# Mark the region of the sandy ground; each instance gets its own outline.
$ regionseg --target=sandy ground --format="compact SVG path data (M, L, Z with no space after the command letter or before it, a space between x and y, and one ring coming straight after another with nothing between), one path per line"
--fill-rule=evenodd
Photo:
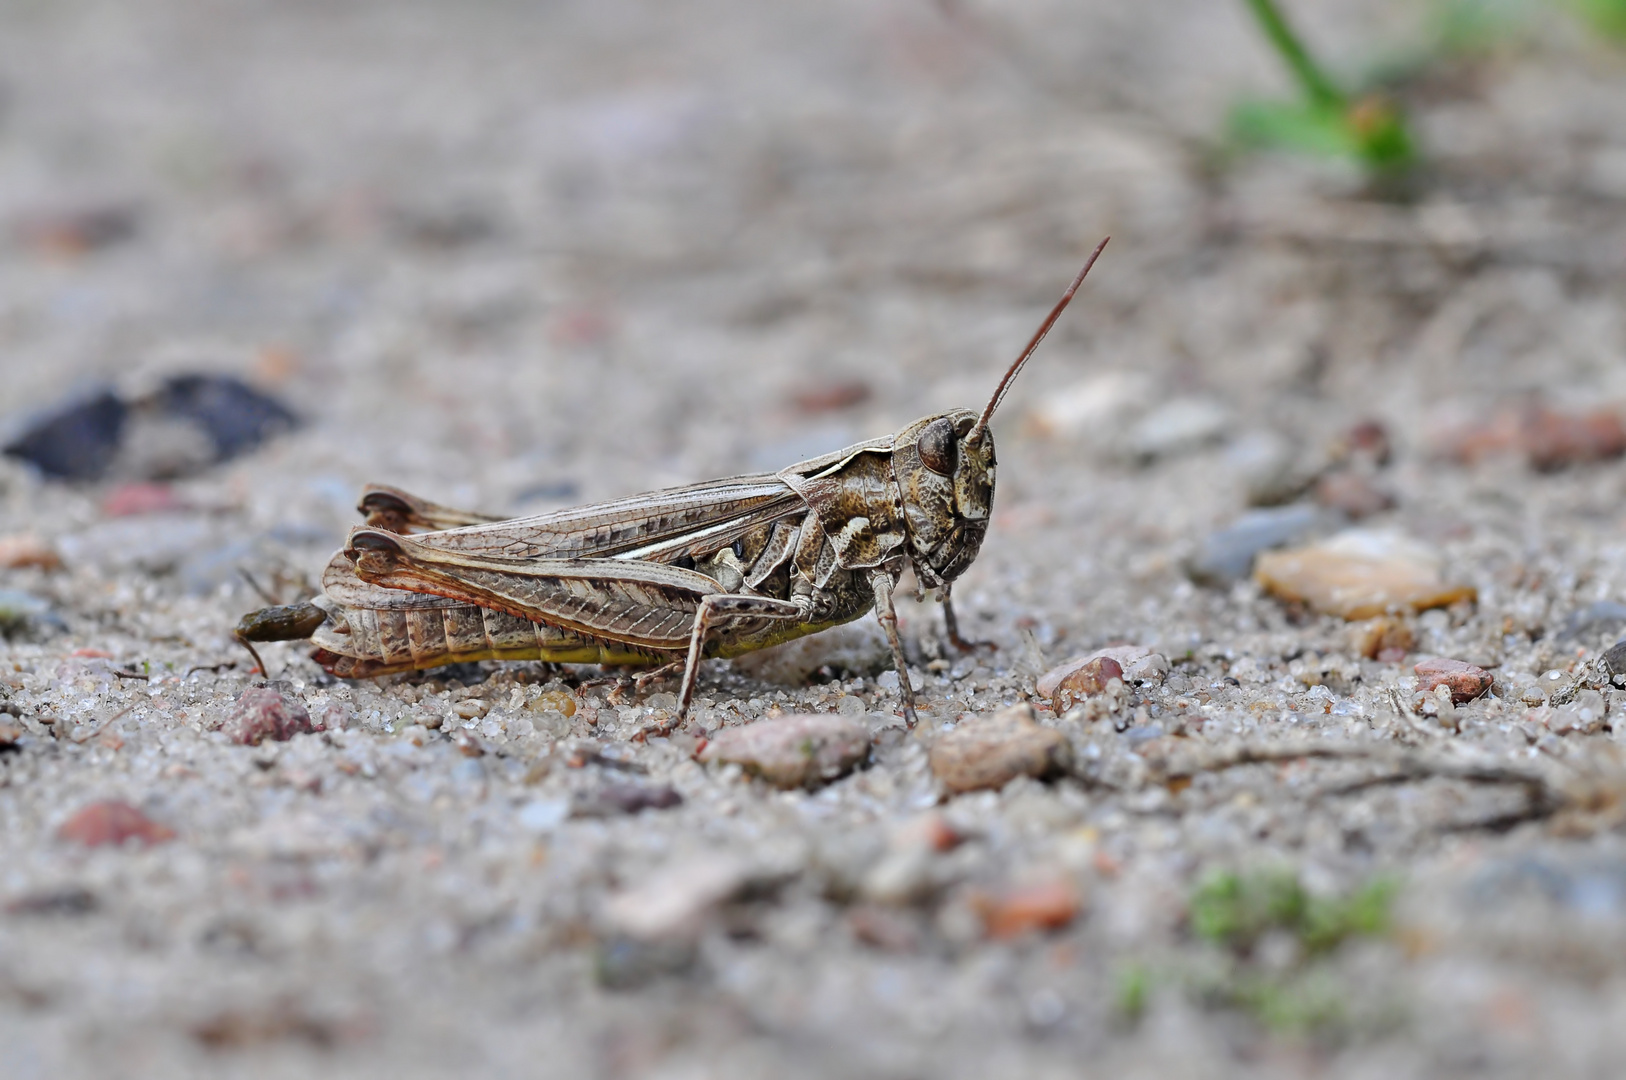
M0 536L35 535L64 566L0 570L15 626L0 646L0 693L20 736L0 760L0 1069L6 1076L265 1075L714 1076L1605 1075L1626 1048L1626 851L1613 827L1622 718L1594 659L1625 626L1626 562L1620 463L1537 472L1515 453L1462 465L1438 454L1453 429L1537 394L1564 410L1626 403L1626 60L1555 21L1521 45L1409 84L1431 167L1411 202L1374 201L1337 169L1274 159L1216 167L1210 145L1233 98L1282 86L1235 4L768 4L10 3L0 18L0 377L7 428L97 384L133 395L179 369L230 372L281 396L306 419L298 432L171 484L168 510L115 517L108 502L167 452L160 432L96 484L64 485L0 463ZM821 644L855 669L781 686L776 669L708 665L691 734L633 743L675 687L636 693L518 663L361 684L335 683L291 644L266 647L273 676L331 730L247 748L218 730L251 680L229 629L258 600L237 570L296 600L343 537L362 483L386 481L449 504L521 513L789 463L956 405L977 406L1090 247L1110 232L1108 255L997 418L1001 477L992 532L956 594L969 629L1000 647L967 659L945 650L932 604L902 611L927 710L909 733L866 635ZM1264 492L1312 477L1354 423L1384 424L1395 456L1373 476L1396 504L1363 523L1426 544L1479 599L1405 620L1405 658L1363 658L1345 621L1271 599L1254 583L1194 584L1187 561ZM950 797L927 764L931 745L968 719L1032 697L1035 676L1067 658L1125 641L1158 651L1170 666L1095 712L1037 713L1071 745L1072 775ZM1288 927L1230 947L1201 940L1193 892L1223 872L1294 874L1313 898L1395 882L1392 918L1323 952ZM815 791L784 791L691 758L699 736L789 712L845 712L875 732L868 767ZM1177 777L1168 762L1309 742L1550 776L1555 799L1592 783L1586 812L1536 813L1519 785L1383 772L1373 761L1298 757ZM1408 5L1324 4L1311 28L1342 64L1398 54L1420 23ZM1435 654L1487 666L1497 687L1450 718L1408 717L1416 661ZM91 849L58 836L64 821L97 799L124 799L176 837ZM1002 935L998 912L1061 889L1060 927ZM614 793L627 783L675 788L682 805L625 814ZM1564 704L1590 684L1607 715L1570 723ZM122 216L128 235L86 233L89 211Z

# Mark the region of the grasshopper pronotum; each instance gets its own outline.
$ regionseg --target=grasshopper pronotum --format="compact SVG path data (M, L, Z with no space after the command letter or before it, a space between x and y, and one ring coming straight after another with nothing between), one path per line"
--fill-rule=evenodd
M676 724L688 713L701 658L737 656L851 621L873 609L891 647L908 724L916 722L913 695L891 596L905 566L942 600L949 640L964 649L950 598L950 585L974 560L987 529L995 484L994 446L988 424L1008 387L1066 307L1106 245L1103 240L1002 379L980 414L962 408L917 420L898 432L768 474L745 475L510 521L441 507L390 488L368 488L359 508L368 517L325 568L322 595L309 602L259 610L242 619L236 634L243 643L311 638L316 662L340 677L360 678L483 658L644 665L684 660Z

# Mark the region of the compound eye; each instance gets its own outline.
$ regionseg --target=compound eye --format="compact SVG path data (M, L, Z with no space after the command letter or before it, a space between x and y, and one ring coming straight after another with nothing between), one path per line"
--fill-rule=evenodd
M924 429L917 442L917 452L928 469L942 476L950 476L954 473L956 453L956 438L953 425L948 418L943 417L933 421Z

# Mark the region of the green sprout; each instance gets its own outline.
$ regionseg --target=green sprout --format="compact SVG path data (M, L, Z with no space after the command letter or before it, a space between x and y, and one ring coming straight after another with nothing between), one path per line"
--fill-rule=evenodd
M1139 963L1126 966L1117 973L1115 1003L1118 1014L1126 1024L1132 1027L1138 1024L1145 1014L1152 986L1152 977L1147 968Z
M1246 0L1267 39L1288 67L1300 87L1301 99L1293 102L1246 102L1234 108L1230 122L1235 137L1244 146L1283 149L1356 161L1372 176L1386 177L1404 173L1416 163L1418 153L1399 104L1377 91L1348 94L1311 54L1273 0Z
M1329 952L1350 937L1379 935L1386 931L1396 886L1392 880L1379 878L1346 896L1322 897L1308 894L1294 874L1286 871L1269 871L1244 875L1221 873L1208 877L1195 891L1189 905L1189 925L1196 936L1226 947L1241 955L1250 954L1261 937L1272 929L1291 932L1308 956Z
M1621 44L1626 44L1626 0L1569 0L1569 5L1597 32Z
M1217 967L1195 969L1190 983L1201 999L1215 1005L1240 1009L1254 1017L1264 1028L1282 1035L1311 1037L1319 1041L1338 1041L1357 1031L1394 1025L1399 1015L1368 1015L1352 998L1326 960L1348 939L1386 933L1397 884L1382 877L1338 897L1312 895L1291 871L1273 870L1242 874L1218 873L1205 878L1193 892L1188 908L1188 923L1193 935L1221 947L1226 952L1211 959ZM1297 956L1282 968L1261 962L1255 950L1266 934L1289 934L1297 944ZM1120 976L1118 995L1122 1011L1128 983Z

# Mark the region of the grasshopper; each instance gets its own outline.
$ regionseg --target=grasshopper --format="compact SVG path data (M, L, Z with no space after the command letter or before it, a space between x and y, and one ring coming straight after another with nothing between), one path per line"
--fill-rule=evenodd
M1108 242L1103 240L1003 377L980 414L962 408L916 420L898 432L765 474L743 475L510 521L446 508L387 487L368 487L358 507L367 517L325 567L322 595L308 602L251 612L237 627L237 638L254 653L252 642L311 638L314 661L341 678L364 678L464 661L499 659L628 665L683 664L679 704L667 731L687 717L702 658L732 657L828 629L875 611L896 665L906 722L916 724L914 699L892 597L905 566L941 600L950 643L965 650L950 596L952 584L975 559L988 527L995 484L995 455L989 422L1009 387L1071 300Z

